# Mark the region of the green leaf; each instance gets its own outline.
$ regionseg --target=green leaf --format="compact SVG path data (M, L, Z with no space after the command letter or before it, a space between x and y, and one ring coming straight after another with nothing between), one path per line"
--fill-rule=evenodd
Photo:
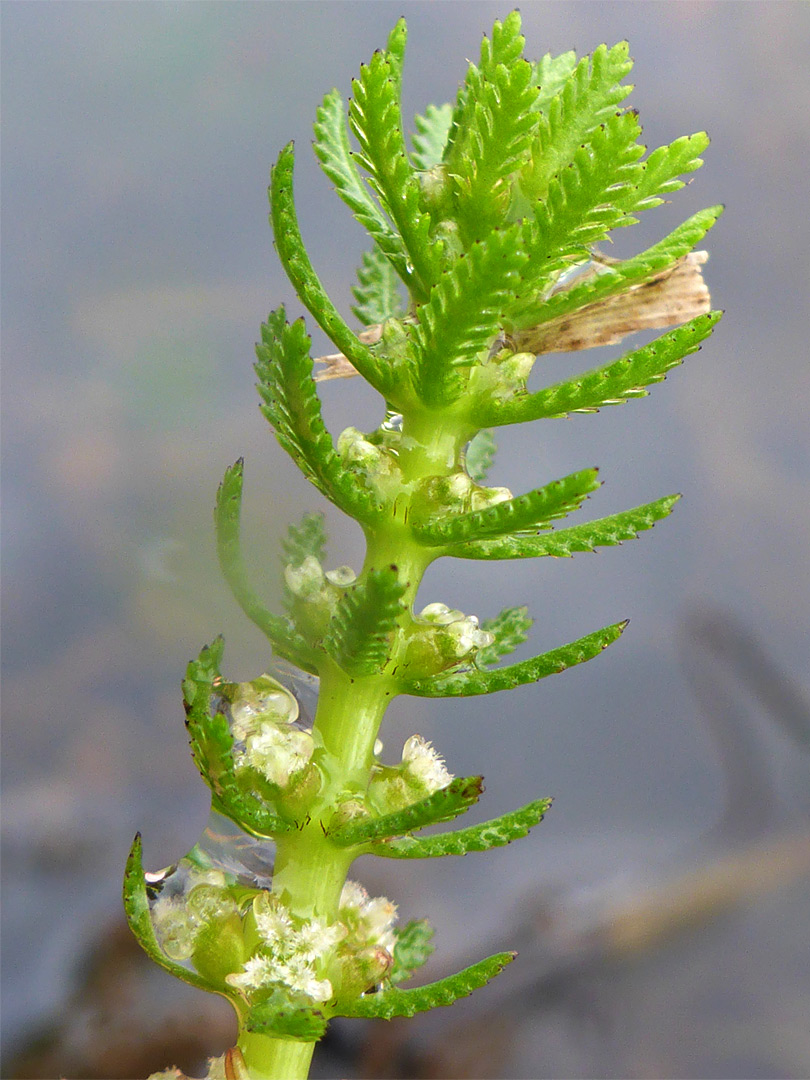
M487 352L501 327L504 309L521 283L521 274L529 256L517 245L520 227L514 226L491 234L486 240L477 242L445 272L418 313L419 319L412 340L417 389L422 399L429 407L438 409L452 402L463 392L464 384L456 368L470 364Z
M535 801L515 811L507 813L496 818L455 832L443 833L422 837L405 836L375 843L371 849L371 853L383 857L401 859L440 857L452 855L464 855L506 845L517 839L525 837L531 828L539 824L550 807L552 800L547 798Z
M593 134L588 144L577 147L565 168L549 180L547 193L535 206L534 219L525 222L524 243L531 256L531 274L526 277L527 293L530 297L552 284L560 270L567 269L571 263L588 257L590 247L604 239L611 230L629 224L634 220L620 208L620 195L638 180L639 169L638 160L644 149L636 143L641 130L633 112L613 113Z
M127 860L123 888L123 904L128 923L134 935L143 949L153 961L176 977L202 990L213 991L208 981L196 972L170 960L165 954L159 945L150 916L148 896L142 862L142 841L140 833L137 833Z
M218 677L223 644L220 637L212 645L203 649L198 660L189 663L183 685L186 720L193 760L212 793L212 807L252 835L261 838L274 837L289 832L293 825L276 814L259 798L245 791L236 778L233 750L234 742L227 713L228 701L216 691L215 681Z
M672 495L651 503L594 521L534 535L523 534L503 537L489 541L476 541L456 546L447 554L465 559L498 559L531 558L543 556L569 557L578 552L591 552L601 546L615 546L626 540L633 539L670 513L681 495ZM483 650L476 656L479 663L482 654ZM484 623L482 629L490 629Z
M397 74L397 63L384 53L379 52L374 54L368 65L362 65L359 79L352 80L353 94L349 108L349 124L360 146L360 153L354 155L355 160L369 173L369 183L400 234L414 272L407 283L415 299L424 300L440 272L441 247L431 239L431 217L421 209L421 188L417 175L408 158L402 131Z
M478 432L466 448L465 459L465 469L472 480L479 484L484 482L493 463L497 447L491 431L483 430Z
M328 1023L327 1019L321 1011L311 1006L304 1006L298 1003L292 994L286 994L280 986L269 999L253 1004L248 1011L245 1024L248 1031L277 1038L313 1042L317 1041L325 1034Z
M284 564L299 568L307 557L312 556L316 558L319 563L323 563L325 558L325 548L327 539L324 527L324 515L320 513L305 513L302 518L300 524L288 526L287 537L282 541L283 559Z
M481 630L494 634L495 640L492 644L478 650L475 657L476 666L483 668L490 666L503 656L512 652L527 639L533 620L528 614L526 606L505 609L497 616L481 623Z
M392 984L397 984L412 977L415 972L425 964L435 949L431 941L434 931L427 920L410 921L402 928L395 931L396 939L393 957L394 963L388 978Z
M450 1005L460 998L467 996L487 983L515 958L516 954L506 952L494 955L471 966L456 974L421 987L403 990L393 988L376 993L366 994L340 1006L336 1014L345 1016L390 1019L399 1016L411 1016L437 1007Z
M452 819L465 812L479 799L483 789L483 777L456 778L443 788L401 810L377 817L358 819L329 833L329 839L340 847L355 846L388 837L403 834Z
M244 612L267 637L276 653L311 671L315 654L288 621L270 613L251 589L241 552L240 537L240 525L243 472L243 458L239 460L228 469L218 490L215 512L218 557L223 574L235 598Z
M398 288L397 278L390 263L377 248L363 255L361 267L357 271L358 285L351 289L357 303L352 308L352 312L365 327L382 323L388 318L397 317L405 313Z
M563 517L579 507L586 497L600 486L597 469L586 469L527 493L501 502L482 510L454 515L445 514L425 523L414 523L412 527L416 539L423 544L433 546L445 546L475 539L482 539L532 527L539 527L556 518Z
M632 90L632 86L622 85L621 81L633 67L627 42L621 42L611 48L601 44L590 57L583 57L567 78L554 98L543 108L529 163L521 170L519 182L526 197L532 202L545 200L552 182L574 159L578 149L589 147L601 126L617 115L617 108ZM544 57L545 73L551 71L554 82L558 83L573 59L569 53L552 61Z
M377 570L373 570L361 581L347 589L339 603L323 645L327 652L342 669L352 676L369 675L382 670L388 658L392 634L404 610L401 599L407 588L407 582L399 582L397 567L392 566Z
M551 103L564 86L573 73L577 65L576 53L572 50L554 57L546 53L534 66L534 80L537 84L539 93L534 108L546 114Z
M322 418L320 401L312 374L313 362L309 354L310 342L302 320L287 324L283 307L271 313L262 329L262 342L256 346L258 361L255 369L259 379L258 389L263 400L262 411L273 426L279 443L290 455L304 474L322 493L347 514L366 524L376 519L383 510L375 496L364 483L364 477L352 470L339 458Z
M428 105L423 116L418 114L414 118L415 132L412 137L413 151L411 156L416 168L425 171L437 165L441 162L449 131L453 110L450 103L440 106Z
M651 343L629 353L610 365L587 372L580 376L531 394L518 395L506 402L493 402L475 408L475 422L485 426L516 423L543 418L560 418L576 412L593 412L606 405L619 404L627 400L648 395L645 387L662 380L668 371L679 364L688 355L698 350L700 343L710 335L722 312L716 311L698 317L656 339Z
M546 298L538 297L534 304L527 305L515 319L515 325L521 328L532 326L532 330L522 334L513 334L518 349L539 352L553 351L545 345L538 349L536 340L538 329L547 337L551 328L547 324L578 312L584 307L626 293L631 287L641 285L670 268L694 248L716 222L723 210L723 206L715 206L695 214L656 245L630 259L598 266L591 272L583 275L569 286L560 289ZM639 301L636 310L628 306L628 322L633 322L639 330L644 328L641 322L643 294L635 291L633 296ZM592 314L589 318L593 344L609 343L597 339ZM669 323L681 321L673 304L673 315ZM651 328L662 325L660 321L651 323ZM626 328L621 336L630 331Z
M293 193L294 148L291 142L281 152L271 172L270 198L271 202L271 220L276 248L281 262L299 297L329 338L368 382L384 396L389 397L394 388L390 370L379 364L373 352L357 338L342 318L326 293L311 264L302 240L296 214Z
M538 681L546 676L563 671L593 658L619 638L626 625L626 621L602 629L568 644L533 658L500 668L483 671L473 669L456 671L429 678L400 683L400 693L426 697L471 696L491 693Z
M458 118L458 128L447 161L447 170L455 185L455 215L466 243L481 238L505 219L511 199L510 177L525 157L535 135L540 116L534 108L539 91L533 79L533 66L521 56L524 40L520 32L520 14L515 10L502 23L494 23L492 41L484 37L481 48L480 66L469 64L464 91L464 111Z
M660 205L664 200L661 196L671 193L683 187L684 183L679 177L702 166L700 155L709 145L708 135L703 131L692 135L681 137L670 144L662 146L653 151L642 164L638 183L618 200L623 208L637 212Z
M385 215L370 194L352 157L349 143L344 100L337 90L326 95L317 113L314 149L325 173L333 183L339 196L350 208L359 222L366 230L397 275L407 284L411 284L413 276L402 239L391 226ZM383 320L371 319L368 324Z

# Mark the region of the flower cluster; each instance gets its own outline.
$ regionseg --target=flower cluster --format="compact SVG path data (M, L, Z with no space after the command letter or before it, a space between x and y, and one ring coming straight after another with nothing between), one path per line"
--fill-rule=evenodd
M270 676L266 675L255 681L238 685L238 692L231 704L231 732L237 745L236 760L237 768L251 767L271 783L283 788L298 774L308 766L314 750L314 743L311 732L298 724L299 706L293 694Z
M190 870L185 885L185 890L181 895L159 897L151 906L150 914L157 939L166 956L173 960L181 961L190 959L194 954L200 935L207 925L226 920L237 913L237 906L227 890L225 875L220 871L213 869L201 872Z
M391 967L396 939L393 927L397 908L384 897L370 898L365 890L355 882L347 882L341 896L337 921L327 924L316 918L302 918L292 915L276 896L263 891L253 901L252 916L260 944L240 970L227 976L225 982L249 998L256 994L281 989L307 999L310 1003L323 1003L337 996L356 995L380 981Z
M478 617L467 615L442 603L431 603L425 607L413 621L403 663L407 669L418 676L434 674L453 666L470 657L478 650L489 645L495 640L491 633L480 629Z
M433 746L420 735L414 734L404 744L400 766L391 767L378 764L375 768L369 785L368 802L380 813L388 813L402 809L448 785L455 778L447 769L443 759Z

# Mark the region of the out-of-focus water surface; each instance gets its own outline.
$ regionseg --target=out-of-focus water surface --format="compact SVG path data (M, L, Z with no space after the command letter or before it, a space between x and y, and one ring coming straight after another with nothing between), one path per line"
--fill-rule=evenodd
M686 496L670 520L632 544L574 560L433 566L422 595L483 616L525 602L537 619L530 646L537 653L629 615L625 638L595 662L506 697L449 703L399 700L382 735L393 757L414 730L436 741L455 774L487 774L486 817L546 794L557 798L547 821L528 841L491 855L404 868L360 863L356 874L401 902L402 917L433 915L442 952L434 970L521 937L524 967L469 1019L513 1017L515 1030L495 1062L477 1073L434 1055L422 1075L564 1076L806 1076L810 1068L810 1003L807 676L810 509L807 162L810 157L810 10L798 3L534 4L522 6L529 53L584 51L628 36L636 63L634 97L650 147L705 127L714 141L692 184L617 240L616 255L643 249L696 209L723 201L728 210L708 240L707 282L726 315L713 341L641 403L505 433L492 481L520 491L596 463L606 484L589 505L595 517L681 490ZM172 863L194 844L207 818L207 797L187 753L178 685L187 660L218 632L226 634L229 678L252 678L268 665L263 639L242 617L218 576L211 525L214 492L227 464L246 456L245 532L252 571L271 600L276 594L277 542L289 520L322 505L274 441L257 409L250 361L260 319L281 302L301 311L276 262L266 221L267 168L284 142L296 139L299 214L315 267L344 312L363 236L318 169L310 148L313 110L333 85L343 90L402 13L409 19L405 115L451 98L482 33L508 5L399 3L5 4L3 13L4 705L4 1017L10 1054L64 1009L81 959L118 913L121 869L134 831L143 830L149 868ZM381 403L354 379L325 384L325 412L332 428L376 426ZM644 944L606 948L624 912L638 918L681 904ZM359 562L360 532L331 514L332 563ZM542 359L537 378L552 380L620 353ZM426 1026L408 1053L427 1062L437 1036ZM465 1044L463 1018L438 1017Z

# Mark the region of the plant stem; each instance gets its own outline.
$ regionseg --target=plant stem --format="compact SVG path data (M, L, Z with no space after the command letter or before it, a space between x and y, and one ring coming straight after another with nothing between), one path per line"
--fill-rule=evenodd
M237 1045L242 1054L251 1080L307 1080L315 1043L280 1039L241 1030Z
M327 839L325 828L338 802L354 794L362 798L367 788L374 757L374 746L384 713L396 690L392 675L382 672L354 679L333 663L325 662L320 672L319 700L312 731L317 745L315 757L324 783L309 813L308 821L300 828L278 838L272 892L282 897L293 914L330 923L337 917L340 896L354 853L336 846ZM394 670L404 646L404 630L425 569L435 555L415 542L408 530L406 511L367 531L367 549L363 572L395 564L406 590L403 597L407 610L392 640L390 670ZM456 468L463 435L458 424L442 426L437 416L421 415L404 420L403 432L407 432L407 449L401 456L400 465L406 484L429 475L444 475ZM242 1052L251 1080L298 1080L307 1076L315 1044L281 1039L241 1030L237 1045Z

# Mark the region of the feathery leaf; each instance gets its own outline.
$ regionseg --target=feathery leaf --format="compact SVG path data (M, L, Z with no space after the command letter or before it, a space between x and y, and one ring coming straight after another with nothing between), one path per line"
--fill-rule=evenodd
M413 150L411 157L417 169L427 171L440 163L447 140L453 109L451 104L441 106L429 105L423 115L417 114L414 119L415 132L412 137Z
M672 495L642 506L593 521L561 529L535 534L508 535L494 540L475 541L453 547L448 553L455 557L470 559L499 559L532 558L543 556L569 557L578 552L592 552L598 547L613 546L637 537L639 533L653 527L656 522L668 516L680 496ZM479 663L485 649L476 656ZM482 624L482 629L490 629L486 624Z
M394 949L394 963L388 978L390 983L397 984L412 977L415 972L424 965L435 950L431 940L435 931L425 919L410 922L400 929L396 930L396 943Z
M443 513L438 518L422 523L414 523L412 527L414 535L421 543L431 546L444 546L475 539L482 539L533 527L539 527L552 520L566 515L579 507L588 495L599 487L597 469L586 469L524 494L501 502L482 510L453 515Z
M281 152L271 172L270 200L271 204L271 221L276 249L286 273L301 300L330 339L368 382L384 396L394 389L390 371L380 366L374 354L349 328L326 293L312 266L302 240L298 224L293 195L294 148L291 142Z
M375 519L381 511L379 503L363 483L363 477L346 466L336 452L322 419L320 402L312 375L313 362L309 354L310 342L302 319L290 324L286 323L283 307L269 315L262 327L262 340L256 349L258 359L256 370L259 380L258 390L263 400L262 411L273 426L279 443L290 455L307 478L338 507L358 520L367 522Z
M521 607L504 609L495 617L482 622L481 629L494 635L495 639L493 643L478 650L475 657L476 666L482 669L490 666L503 656L512 652L527 640L528 632L534 621L528 614L526 605Z
M340 1006L336 1011L337 1015L386 1019L391 1019L398 1016L411 1016L437 1007L450 1005L460 998L467 996L487 983L515 958L516 954L507 952L494 955L471 966L456 974L421 987L404 990L393 988L361 996Z
M506 401L496 401L476 407L473 420L483 427L516 423L543 418L560 418L576 412L593 412L606 405L618 404L647 395L646 387L662 380L668 371L679 364L688 355L698 350L700 343L708 337L723 312L716 311L698 317L642 347L627 354L614 363L531 394L518 395Z
M445 272L430 294L429 300L419 308L419 321L412 339L416 387L423 401L431 408L439 408L452 402L462 393L464 384L456 368L470 364L490 347L502 324L504 308L520 282L528 257L516 244L519 226L493 232L485 241L477 242Z
M149 911L149 901L142 861L142 843L141 834L137 833L128 857L123 886L123 899L125 912L128 923L134 935L143 949L154 962L176 977L202 990L211 990L208 981L196 972L169 959L159 945Z
M397 278L390 263L377 248L363 254L361 265L357 272L358 284L351 289L356 302L351 311L364 326L383 323L386 319L401 316L404 312L402 301L398 289Z
M483 789L483 778L479 776L456 778L443 788L401 810L377 817L355 820L329 833L330 841L341 847L355 846L388 837L402 835L435 824L448 821L467 811L479 799Z
M311 671L314 657L311 650L289 621L269 612L255 594L250 585L241 552L240 539L240 525L243 473L243 460L239 459L234 465L227 469L217 494L215 517L218 556L222 572L235 598L244 612L267 637L276 653Z
M384 53L376 52L368 64L361 67L360 77L352 82L353 94L349 109L349 124L360 146L360 152L353 157L369 174L369 183L399 232L414 273L406 281L415 299L423 300L440 273L440 248L430 235L432 222L429 214L421 209L421 188L417 175L408 158L402 130L396 73L392 68L392 60Z
M324 171L333 184L339 196L349 207L359 222L367 231L392 268L406 284L410 284L413 276L402 239L391 226L384 213L372 197L357 168L350 149L344 100L337 90L327 94L317 112L314 149ZM368 324L383 320L377 319L365 320Z
M568 644L533 658L504 667L483 671L471 669L456 671L429 678L400 683L400 691L409 695L426 697L471 696L491 693L538 681L547 676L577 665L593 658L619 638L626 625L626 621L602 629Z
M342 669L352 676L361 676L381 671L388 658L391 635L404 609L401 600L408 584L399 581L397 568L393 566L369 572L365 578L346 590L330 623L329 630L323 644L326 651Z
M453 832L441 833L423 837L404 836L376 843L371 848L370 853L383 857L401 859L442 857L452 855L464 855L503 846L526 836L533 827L540 823L551 805L552 800L548 798L532 802L515 811L509 812L494 819Z

